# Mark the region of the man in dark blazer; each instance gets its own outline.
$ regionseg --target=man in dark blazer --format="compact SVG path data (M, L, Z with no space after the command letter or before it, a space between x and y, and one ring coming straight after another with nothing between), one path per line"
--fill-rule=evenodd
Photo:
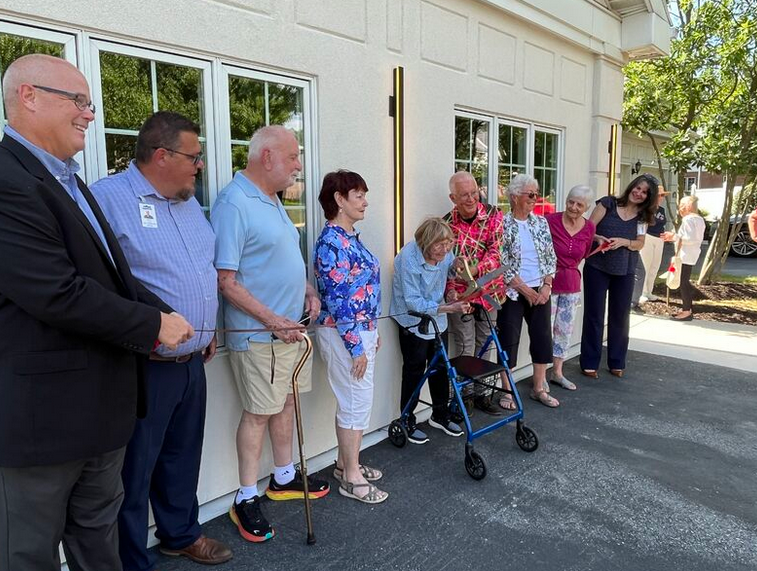
M144 412L140 383L142 362L158 342L172 348L194 335L191 325L133 278L121 250L98 205L76 173L79 165L71 158L84 148L86 130L95 115L85 77L68 62L47 55L23 56L9 66L2 83L8 123L0 147L0 393L0 571L51 571L59 567L58 546L61 540L71 569L86 571L120 571L116 519L122 496L120 473L126 443L132 432L138 407Z

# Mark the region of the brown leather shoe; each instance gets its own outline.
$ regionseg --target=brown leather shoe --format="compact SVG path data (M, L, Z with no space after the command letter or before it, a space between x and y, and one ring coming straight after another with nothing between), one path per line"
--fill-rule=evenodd
M232 552L228 547L219 541L201 535L194 543L180 550L172 550L162 547L158 550L163 554L169 556L184 556L195 562L203 564L212 565L219 564L227 561L232 558Z

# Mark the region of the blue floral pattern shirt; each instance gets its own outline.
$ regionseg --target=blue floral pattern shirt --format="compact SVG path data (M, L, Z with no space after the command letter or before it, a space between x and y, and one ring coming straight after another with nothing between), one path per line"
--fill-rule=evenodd
M557 260L548 223L544 217L529 213L527 223L537 253L540 275L544 277L555 273ZM504 237L502 255L502 264L505 268L504 281L508 283L520 273L521 265L521 247L520 236L517 222L510 211L503 218ZM507 288L507 296L515 301L518 297L518 293L512 288Z
M376 329L377 319L381 313L380 268L378 259L363 245L358 233L351 234L341 227L327 221L315 245L314 262L317 285L322 304L322 308L316 323L323 325L335 326L345 346L353 359L365 354L360 332Z

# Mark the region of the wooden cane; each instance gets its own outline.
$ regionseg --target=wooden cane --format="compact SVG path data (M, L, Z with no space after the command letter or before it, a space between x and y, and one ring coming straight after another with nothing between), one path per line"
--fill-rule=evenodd
M303 433L298 385L298 377L302 369L305 365L312 352L312 342L307 333L302 333L306 346L305 351L296 366L292 376L292 389L295 412L296 425L300 460L300 467L303 480L305 508L307 531L307 544L312 545L316 543L316 540L313 529L309 492L307 465L303 442Z

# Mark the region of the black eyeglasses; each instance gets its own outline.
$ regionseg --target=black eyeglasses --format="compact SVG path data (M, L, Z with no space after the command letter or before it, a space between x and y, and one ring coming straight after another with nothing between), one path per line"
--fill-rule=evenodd
M539 194L534 192L530 192L528 193L523 193L522 197L523 196L525 196L529 198L530 199L534 199L539 197Z
M63 97L72 101L81 112L88 109L94 114L96 110L96 106L89 100L85 94L80 93L76 93L58 89L40 85L33 85L34 88Z
M151 147L155 150L162 148L169 152L178 154L192 159L192 165L196 165L203 160L203 153L201 152L195 155L190 154L186 153L176 150L165 147L159 147Z

